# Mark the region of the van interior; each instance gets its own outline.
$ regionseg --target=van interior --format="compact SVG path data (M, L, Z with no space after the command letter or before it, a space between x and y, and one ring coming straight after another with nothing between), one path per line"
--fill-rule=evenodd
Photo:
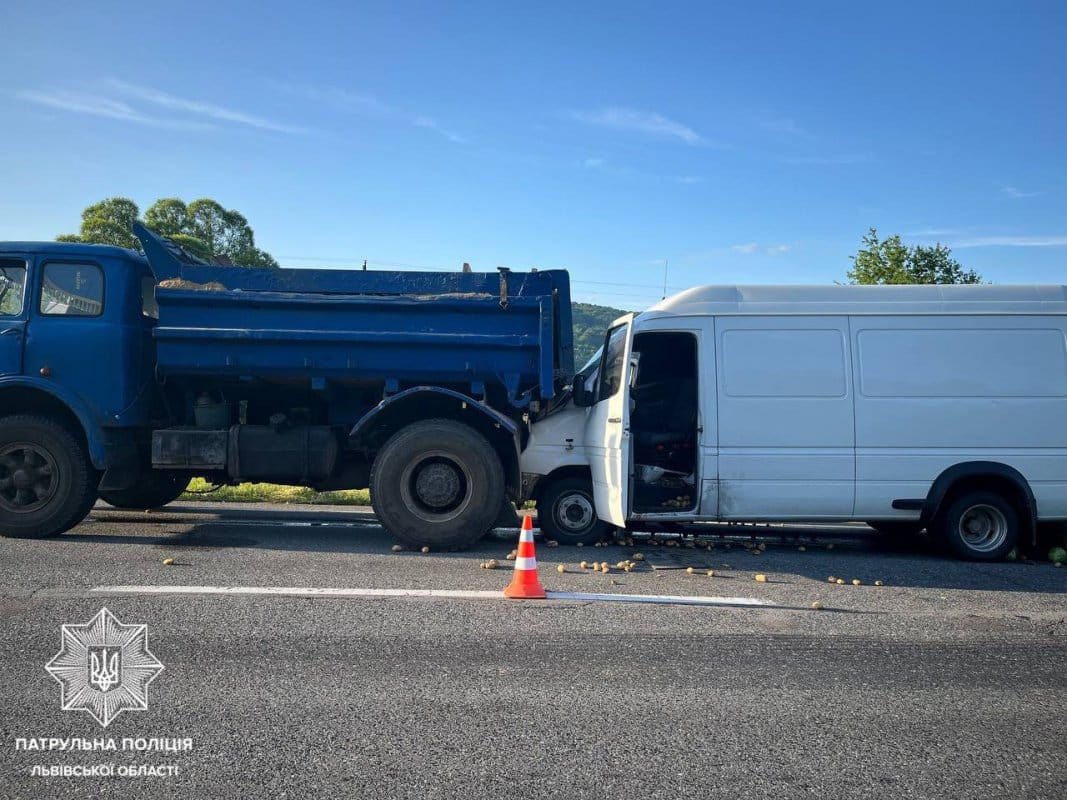
M631 390L631 407L630 424L632 436L634 475L632 498L633 510L640 513L693 511L698 502L698 440L699 418L697 343L694 334L679 332L642 332L634 336L633 351L638 362L636 380Z

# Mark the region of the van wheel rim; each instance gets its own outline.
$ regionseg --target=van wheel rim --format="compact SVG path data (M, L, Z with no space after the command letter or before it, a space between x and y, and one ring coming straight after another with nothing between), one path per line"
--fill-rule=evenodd
M959 532L963 540L969 548L977 552L990 552L998 548L1006 541L1008 533L1008 522L1002 511L992 505L980 504L968 508L961 516L959 524Z
M21 514L35 512L49 503L55 495L58 482L56 478L58 471L54 459L46 449L32 443L13 443L0 450L0 507L7 511Z
M562 497L556 506L555 519L562 529L572 533L577 533L585 530L590 526L594 518L594 510L589 498L583 494L572 494Z

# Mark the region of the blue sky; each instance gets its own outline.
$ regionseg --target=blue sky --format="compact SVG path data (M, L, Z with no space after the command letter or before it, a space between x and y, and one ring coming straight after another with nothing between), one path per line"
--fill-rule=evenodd
M82 207L107 195L127 195L145 207L160 196L213 197L249 217L261 245L288 266L388 265L569 268L576 298L639 310L660 297L666 258L671 291L702 283L824 283L842 279L868 226L917 242L944 241L964 264L996 282L1067 282L1067 4L1062 2L544 3L58 3L6 0L0 7L0 239L46 239L76 229Z

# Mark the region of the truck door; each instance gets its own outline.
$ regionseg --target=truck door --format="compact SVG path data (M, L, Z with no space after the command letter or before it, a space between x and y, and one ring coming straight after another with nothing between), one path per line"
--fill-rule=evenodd
M27 278L27 260L20 257L5 256L0 261L0 376L15 375L22 373L23 345L26 325L24 296Z
M629 512L629 500L631 477L630 386L633 314L618 319L607 333L599 370L596 401L587 417L585 440L591 471L595 504L598 518L624 528Z

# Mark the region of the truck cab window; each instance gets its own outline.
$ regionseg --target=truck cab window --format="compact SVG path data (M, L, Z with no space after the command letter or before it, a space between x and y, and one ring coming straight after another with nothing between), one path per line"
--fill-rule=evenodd
M104 294L104 277L100 268L92 264L64 263L51 262L45 264L42 276L42 286L40 308L41 314L67 316L97 316L102 313Z
M26 280L26 266L22 261L7 259L0 261L0 316L16 316L22 312L24 292Z
M605 348L600 376L599 392L597 398L598 402L612 396L619 390L624 367L623 358L628 332L628 324L623 324L609 331Z

